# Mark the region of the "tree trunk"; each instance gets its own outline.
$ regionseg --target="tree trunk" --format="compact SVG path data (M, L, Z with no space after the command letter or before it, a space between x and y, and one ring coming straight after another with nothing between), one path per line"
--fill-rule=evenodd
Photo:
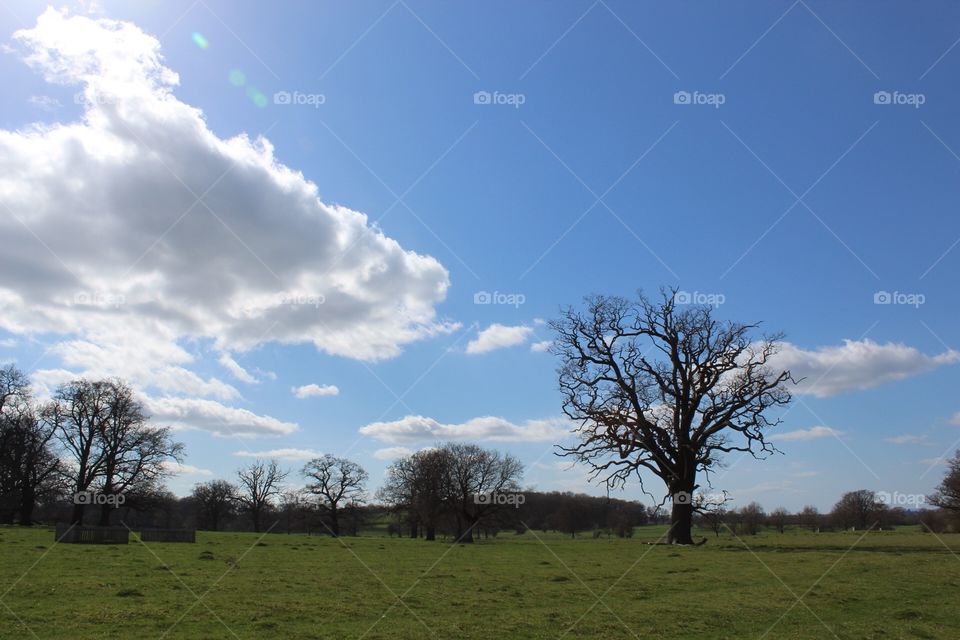
M339 538L340 532L337 509L334 505L330 510L331 527L332 535Z
M27 497L25 496L21 504L19 512L19 524L22 526L32 526L33 522L32 516L35 506L35 500L31 497Z
M76 525L82 525L84 513L85 504L75 504L73 508L71 519L71 524Z
M462 519L458 516L457 521L457 531L458 529L457 540L458 543L470 544L474 542L473 530L476 523L476 521L471 522L469 516ZM465 521L471 524L463 532L463 524Z
M101 507L99 525L104 527L109 526L112 509L110 505L105 503Z
M677 544L688 545L693 544L691 532L692 524L692 506L689 502L681 503L674 501L671 513L671 527L668 537L668 542L672 544Z
M436 539L435 528L434 526L426 526L426 532L425 539L429 541L433 541Z

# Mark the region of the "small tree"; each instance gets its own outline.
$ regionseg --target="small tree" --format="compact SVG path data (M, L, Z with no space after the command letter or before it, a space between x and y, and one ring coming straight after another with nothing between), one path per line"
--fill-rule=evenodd
M763 523L765 516L764 510L760 504L756 502L752 502L739 510L739 528L741 534L750 535L756 535L759 531Z
M715 533L715 537L719 537L725 526L726 521L728 517L728 511L723 507L718 507L703 514L702 517L707 527Z
M778 507L769 515L769 525L775 528L780 534L784 533L787 522L790 516L789 512L784 507Z
M958 450L950 461L948 470L943 480L936 490L935 493L928 498L929 502L935 506L955 512L960 512L960 450Z
M272 504L273 500L282 493L282 484L288 473L280 469L276 460L271 459L267 464L259 459L238 471L239 490L235 497L243 511L247 512L251 517L255 532L260 532L263 515Z
M214 531L218 531L222 520L233 512L237 492L237 488L232 484L224 480L215 480L205 483L199 483L194 487L192 495L196 503L200 522Z
M812 529L816 529L819 527L821 518L818 509L812 505L806 505L798 515L798 524L802 527L806 527Z
M867 490L859 490L845 493L832 509L831 516L835 524L842 528L869 529L882 522L885 516L886 506L877 497L874 491Z
M310 461L303 468L303 475L313 483L307 485L306 490L318 498L318 506L330 522L330 532L335 537L340 535L340 511L344 506L365 500L365 485L369 475L360 465L345 458L339 458L328 454Z

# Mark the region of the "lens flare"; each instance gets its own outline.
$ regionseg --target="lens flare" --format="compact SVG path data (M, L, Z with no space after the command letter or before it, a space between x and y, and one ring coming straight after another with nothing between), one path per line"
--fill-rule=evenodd
M197 32L192 32L192 38L193 42L202 49L208 49L209 43L205 37L201 33Z
M228 72L228 79L230 83L234 86L238 87L242 87L246 83L246 79L245 75L242 71L235 69Z
M248 87L246 92L248 97L252 100L255 105L260 108L265 108L268 104L268 99L263 93L253 86Z

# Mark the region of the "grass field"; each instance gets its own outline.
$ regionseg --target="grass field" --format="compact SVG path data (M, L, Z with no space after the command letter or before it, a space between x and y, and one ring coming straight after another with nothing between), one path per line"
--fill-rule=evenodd
M935 536L904 528L894 532L852 533L767 532L741 540L726 535L695 548L645 545L662 534L662 528L646 527L630 540L582 537L574 540L554 534L505 535L471 545L369 536L339 539L278 534L198 533L197 544L145 543L111 546L54 544L52 531L0 528L0 604L0 638L511 638L960 638L960 535Z

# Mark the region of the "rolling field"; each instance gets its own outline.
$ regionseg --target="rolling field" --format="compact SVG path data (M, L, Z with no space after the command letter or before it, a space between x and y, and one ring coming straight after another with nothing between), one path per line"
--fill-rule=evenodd
M280 534L198 533L196 544L141 543L132 536L130 545L104 546L55 544L49 530L0 529L0 638L496 638L960 638L960 535L933 536L905 528L893 532L853 533L766 532L742 540L726 535L693 549L649 545L664 529L646 526L630 540L565 536L529 532L521 537L508 533L471 545L369 536L339 539Z

